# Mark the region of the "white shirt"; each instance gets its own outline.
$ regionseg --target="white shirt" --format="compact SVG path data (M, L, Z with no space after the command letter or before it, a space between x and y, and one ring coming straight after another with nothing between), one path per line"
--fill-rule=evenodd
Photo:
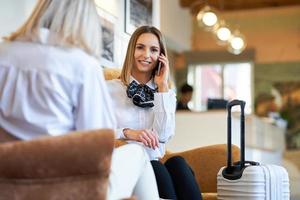
M162 157L165 153L165 143L168 142L175 132L175 119L176 99L174 91L170 90L165 93L154 93L154 106L151 108L142 108L134 105L131 98L128 98L126 93L127 87L122 83L120 79L113 80L107 81L108 88L110 93L113 100L113 106L116 113L117 125L116 138L124 138L123 131L124 128L137 129L148 129L153 130L158 133L160 144L159 142L159 147L154 150L145 146L145 148L151 160L156 160ZM150 88L155 89L155 84L151 79L147 84ZM131 76L131 81L134 80ZM134 81L138 82L137 80Z
M115 128L115 117L112 109L111 102L104 79L101 68L97 60L80 49L74 48L61 48L37 43L16 41L17 42L5 42L0 45L0 126L10 133L19 138L25 140L47 135L60 135L69 131L102 128ZM47 29L41 32L44 43L47 43Z

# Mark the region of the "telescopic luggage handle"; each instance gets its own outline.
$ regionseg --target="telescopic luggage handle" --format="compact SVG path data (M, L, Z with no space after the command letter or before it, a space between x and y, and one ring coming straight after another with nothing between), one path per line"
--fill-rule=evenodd
M241 150L240 155L240 169L242 169L244 167L245 163L245 117L244 110L246 103L245 101L239 100L231 100L227 105L227 109L228 113L227 118L227 161L227 166L228 170L231 166L232 164L232 147L231 149L232 144L231 117L231 110L233 106L235 106L239 105L241 109L240 122L241 133L240 140L240 146Z
M241 107L241 111L244 111L245 106L246 102L245 101L234 99L236 100L233 100L229 102L228 101L227 108L229 110L231 110L232 107L238 105L242 106Z
M242 175L244 169L248 166L259 165L259 163L252 161L245 161L245 115L244 110L246 103L245 101L237 100L233 100L227 104L227 109L228 113L227 118L227 165L223 171L222 172L223 177L224 177L231 180L235 180L239 179ZM240 161L236 162L232 164L232 143L231 114L231 110L233 106L240 106L241 110L240 121Z

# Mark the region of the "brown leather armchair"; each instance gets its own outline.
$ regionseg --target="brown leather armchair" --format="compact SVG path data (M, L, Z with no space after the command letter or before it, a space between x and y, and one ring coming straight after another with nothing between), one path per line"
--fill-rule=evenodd
M177 152L175 153L167 151L166 155L160 160L163 162L169 158L176 155L182 156L188 163L194 171L196 180L201 190L202 194L203 200L217 200L217 174L220 168L227 164L227 144L219 144L217 145L212 145L198 148L182 152ZM104 69L104 75L106 80L114 79L120 76L120 69ZM239 148L233 145L232 150L232 158L234 162L239 160ZM124 144L127 142L123 140L118 140L115 142L115 146L119 146Z
M41 199L45 200L64 199L89 200L104 200L106 196L111 159L114 143L114 134L112 130L108 129L102 129L83 132L73 132L62 136L54 137L47 137L30 141L18 141L8 142L0 144L0 200L22 200Z

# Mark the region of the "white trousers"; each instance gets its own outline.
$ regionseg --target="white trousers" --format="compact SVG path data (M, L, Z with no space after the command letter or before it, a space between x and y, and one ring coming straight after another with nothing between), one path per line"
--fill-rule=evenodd
M116 200L126 198L133 196L140 200L158 200L159 198L155 177L151 164L147 155L143 147L137 144L128 144L122 146L115 149L112 156L111 173L110 173L108 190L107 197L108 200Z

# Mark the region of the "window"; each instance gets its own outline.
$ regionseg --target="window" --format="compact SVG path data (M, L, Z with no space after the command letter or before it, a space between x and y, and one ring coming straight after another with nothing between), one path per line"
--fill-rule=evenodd
M194 86L194 93L193 98L190 107L197 111L203 111L207 110L207 101L209 98L216 99L223 99L227 100L240 99L246 101L245 113L251 113L252 109L252 63L227 63L225 64L205 64L193 66L190 66L188 72L188 83Z

